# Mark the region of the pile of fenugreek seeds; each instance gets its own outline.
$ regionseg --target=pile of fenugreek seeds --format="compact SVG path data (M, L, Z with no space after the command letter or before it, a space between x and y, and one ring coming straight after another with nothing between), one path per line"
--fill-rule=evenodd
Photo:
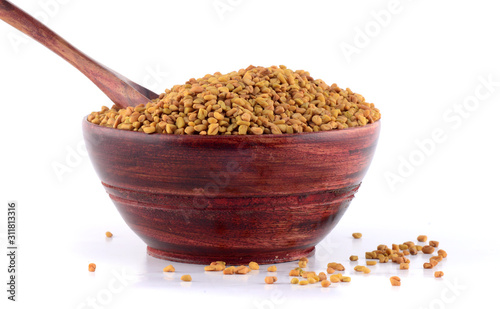
M348 87L345 91L334 84L330 86L320 79L313 79L308 72L302 70L292 71L284 66L260 67L250 67L226 74L217 73L197 79L192 78L183 85L177 85L161 94L158 98L144 105L122 109L114 106L110 109L104 107L98 112L93 112L87 117L88 121L98 125L120 129L147 133L216 135L277 134L325 131L366 125L380 119L380 113L373 103L367 103L363 96L352 92Z

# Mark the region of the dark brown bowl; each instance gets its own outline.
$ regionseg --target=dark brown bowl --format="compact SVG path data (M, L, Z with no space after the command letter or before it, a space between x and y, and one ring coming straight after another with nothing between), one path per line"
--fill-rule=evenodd
M107 192L130 228L147 243L147 252L154 257L176 261L204 264L219 260L234 264L247 262L270 263L291 261L313 253L315 245L331 231L340 219L354 197L374 155L380 129L380 122L361 127L323 132L279 135L201 136L154 134L124 131L91 124L84 118L83 132L90 159Z

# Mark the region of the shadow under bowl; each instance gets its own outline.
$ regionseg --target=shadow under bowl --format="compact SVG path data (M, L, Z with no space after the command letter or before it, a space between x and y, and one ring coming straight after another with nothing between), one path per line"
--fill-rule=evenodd
M154 257L175 261L204 264L219 260L233 264L254 262L266 264L291 261L313 253L315 245L333 229L343 215L357 191L373 157L380 130L380 121L362 127L311 133L273 135L211 136L154 134L126 131L99 126L88 122L85 117L83 121L83 133L90 159L106 191L129 227L148 245L147 252Z

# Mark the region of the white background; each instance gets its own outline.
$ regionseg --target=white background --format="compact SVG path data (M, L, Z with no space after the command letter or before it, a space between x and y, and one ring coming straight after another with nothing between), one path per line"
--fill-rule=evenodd
M247 276L231 277L204 273L201 266L173 263L178 271L168 277L160 270L170 263L147 256L145 244L126 226L103 189L82 147L81 118L111 102L78 71L36 42L24 38L14 29L0 21L1 183L0 189L2 249L5 245L7 200L19 201L19 269L18 303L6 301L7 255L0 254L1 308L16 308L91 308L90 301L96 299L96 308L170 307L175 305L216 307L285 308L301 305L366 305L372 307L402 306L406 308L466 308L486 306L498 293L499 226L498 222L500 154L499 147L500 47L498 39L500 5L493 1L275 1L247 0L165 1L27 0L14 3L36 16L77 47L104 64L159 93L190 78L218 71L225 73L252 65L266 66L284 64L290 68L308 70L312 76L360 93L381 110L383 125L376 156L353 203L333 232L320 244L309 268L321 272L329 261L343 262L353 281L322 290L319 286L291 287L287 273L295 263L279 264L278 282L271 286L263 284L265 269ZM363 265L365 253L380 244L402 243L421 234L439 241L450 256L437 267L446 274L439 280L422 268L423 256L413 257L410 271L398 271L396 264L377 265L370 275L355 274L348 256L358 254ZM391 287L388 278L394 274L402 277L402 287ZM194 281L184 285L178 278L190 272ZM98 271L89 275L87 265L96 262ZM354 242L351 232L363 232L364 238ZM109 241L103 235L108 229L116 235ZM436 131L445 136L430 142ZM55 172L54 166L65 167L63 174ZM489 89L480 80L491 80ZM425 152L417 144L425 144Z

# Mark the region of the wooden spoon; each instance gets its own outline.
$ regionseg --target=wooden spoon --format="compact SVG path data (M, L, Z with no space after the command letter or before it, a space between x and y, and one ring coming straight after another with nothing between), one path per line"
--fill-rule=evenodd
M74 47L47 27L22 10L6 0L0 0L0 19L33 38L63 58L84 74L87 77L117 105L121 107L132 106L136 106L142 103L146 104L150 100L158 97L158 95L95 61Z

